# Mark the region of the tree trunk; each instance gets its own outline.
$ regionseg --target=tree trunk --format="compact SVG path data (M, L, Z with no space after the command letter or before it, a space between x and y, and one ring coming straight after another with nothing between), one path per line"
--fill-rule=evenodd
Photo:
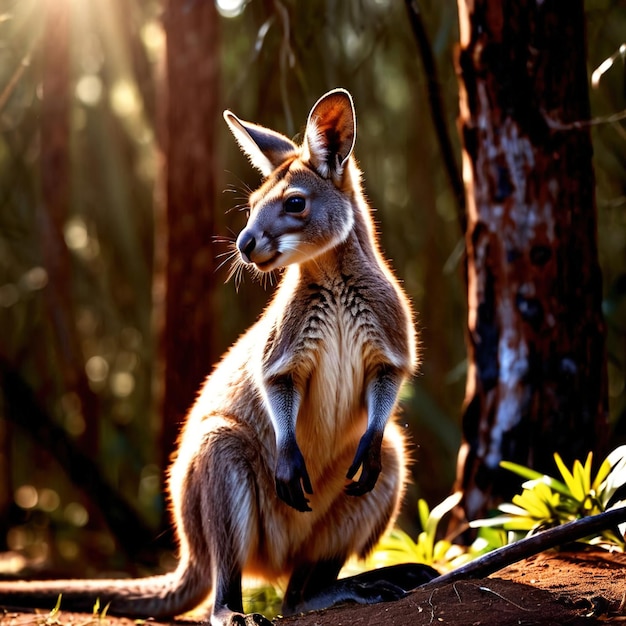
M56 357L56 371L44 374L44 383L39 392L49 407L56 402L58 393L75 393L80 400L81 412L85 419L85 430L79 438L82 446L95 456L98 451L99 403L88 383L82 352L77 338L72 285L72 259L64 238L64 228L70 214L70 123L71 97L70 62L70 19L71 3L67 0L45 0L45 23L42 44L42 91L40 141L41 147L40 168L42 203L38 211L38 227L41 243L42 260L46 273L47 286L43 291L49 316ZM59 372L59 380L53 379Z
M590 119L585 59L584 9L582 1L459 0L461 95L460 121L463 143L463 167L467 199L467 259L469 367L463 424L464 442L459 457L457 480L465 495L465 512L470 519L481 516L520 489L518 478L498 468L501 460L515 461L543 472L554 473L553 452L559 452L567 463L585 456L588 450L605 453L608 429L604 329L601 311L601 276L598 261L591 143L588 128L574 123Z
M175 443L179 428L215 358L213 335L213 292L215 266L211 242L216 233L214 217L216 126L221 119L218 100L218 21L214 2L190 2L186 0L170 0L167 5L165 19L167 42L166 72L167 100L164 117L165 175L165 229L160 234L167 242L164 263L164 290L156 290L164 296L163 363L163 461L166 465ZM156 247L165 246L158 233Z

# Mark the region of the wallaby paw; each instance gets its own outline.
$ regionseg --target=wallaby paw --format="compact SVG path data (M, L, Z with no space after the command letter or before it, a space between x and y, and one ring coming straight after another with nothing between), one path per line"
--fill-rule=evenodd
M276 468L275 478L276 490L278 497L291 507L301 512L311 511L308 500L305 495L314 493L312 487L303 456L294 439L280 450Z
M375 486L381 471L381 454L382 432L374 430L368 430L363 436L360 441L352 464L348 470L346 477L351 480L356 474L361 467L362 469L359 479L348 484L345 489L347 494L353 496L361 496L371 491Z
M261 614L257 613L245 614L235 613L230 616L227 626L273 626L273 623Z

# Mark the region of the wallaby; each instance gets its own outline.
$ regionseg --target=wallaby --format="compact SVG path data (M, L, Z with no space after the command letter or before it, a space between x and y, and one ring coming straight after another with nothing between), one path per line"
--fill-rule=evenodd
M416 367L416 343L410 305L379 249L372 218L361 188L361 175L353 155L357 123L350 93L338 88L324 95L311 109L301 147L279 133L242 120L227 110L223 116L243 151L265 177L261 187L249 196L249 220L235 242L242 262L263 273L285 268L278 290L259 320L234 344L207 379L183 427L175 460L169 472L168 488L179 545L179 565L173 573L144 579L0 583L0 603L18 606L52 606L61 592L63 608L90 611L96 598L113 613L134 617L171 617L195 608L213 592L211 625L272 623L262 616L243 614L241 582L243 573L288 581L283 608L285 615L346 600L370 602L402 596L404 586L390 573L388 579L378 581L375 574L336 581L340 569L351 554L365 556L396 518L406 482L405 434L394 421L399 389ZM408 572L413 587L436 574L426 568Z

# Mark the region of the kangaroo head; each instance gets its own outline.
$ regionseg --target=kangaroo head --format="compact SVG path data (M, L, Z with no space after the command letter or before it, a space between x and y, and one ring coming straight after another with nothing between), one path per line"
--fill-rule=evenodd
M308 117L303 144L299 146L283 135L258 125L240 120L228 110L224 112L225 119L242 150L265 177L264 183L249 197L250 215L246 226L238 236L237 247L244 263L251 263L264 272L295 263L302 263L319 255L345 240L354 223L352 196L355 173L351 173L349 162L356 138L356 119L352 99L349 93L341 88L326 93L313 107Z

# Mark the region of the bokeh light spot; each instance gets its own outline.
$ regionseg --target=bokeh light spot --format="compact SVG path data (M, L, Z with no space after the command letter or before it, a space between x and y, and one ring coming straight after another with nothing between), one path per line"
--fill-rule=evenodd
M128 372L122 371L120 372L115 372L111 377L111 388L112 392L116 397L121 398L128 397L134 389L135 385L135 380L133 375Z
M101 355L95 355L88 359L85 366L86 372L89 380L95 383L103 382L107 378L109 370L109 364Z
M84 506L77 502L71 502L64 508L64 516L67 521L73 525L79 527L85 526L89 520L89 515Z
M100 102L102 95L103 87L101 79L96 75L88 74L81 77L78 81L76 87L76 96L81 103L87 106L95 106Z
M36 488L31 485L22 485L15 491L14 498L17 505L23 509L31 509L37 506L38 500L38 493Z

